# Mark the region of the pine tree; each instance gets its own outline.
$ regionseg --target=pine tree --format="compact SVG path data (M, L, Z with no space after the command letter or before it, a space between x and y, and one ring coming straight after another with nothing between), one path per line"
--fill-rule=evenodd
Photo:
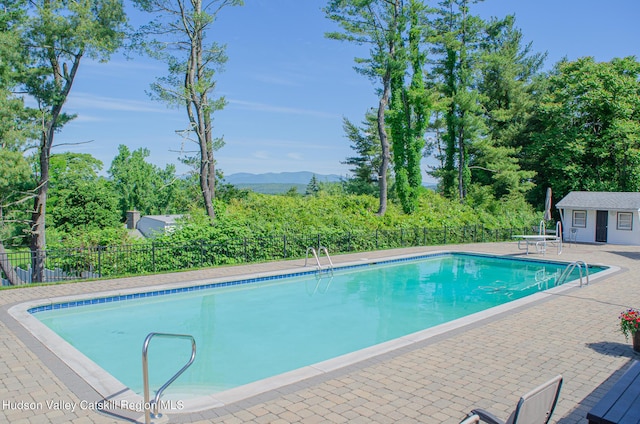
M356 194L362 194L377 195L379 188L378 173L382 159L380 143L377 128L377 115L371 110L365 114L365 119L359 127L352 123L346 118L343 119L343 128L347 137L351 143L350 147L357 155L346 158L343 164L351 165L350 171L353 176L345 182L345 192Z
M305 195L310 196L314 196L318 194L320 190L319 182L318 181L315 174L314 174L311 179L307 186L305 191Z
M331 0L325 10L327 17L339 24L344 32L333 32L325 34L329 38L371 46L369 58L356 58L357 67L356 71L368 77L379 86L376 90L379 94L379 102L377 110L377 124L381 149L381 161L378 173L379 183L379 204L378 215L384 215L387 209L388 187L387 174L391 159L390 144L386 126L386 115L391 95L391 81L392 67L396 60L399 50L397 34L403 12L403 0Z
M533 187L531 180L535 174L531 171L523 170L520 164L520 141L528 120L533 110L532 81L541 68L545 56L541 54L533 54L531 43L523 45L523 33L515 27L515 19L512 15L502 19L493 19L487 24L483 41L481 46L480 77L478 89L482 95L484 115L486 126L486 136L474 146L474 153L471 165L473 181L491 187L494 197L498 198L512 194L522 195Z
M470 160L470 148L479 138L483 131L481 98L476 88L477 78L477 65L479 53L480 34L484 24L480 18L469 14L469 0L445 0L440 3L439 16L435 21L436 31L433 41L435 45L433 50L440 58L434 69L434 73L440 76L439 86L443 97L442 101L445 129L442 136L444 144L444 154L443 167L435 174L441 178L441 189L444 195L450 198L458 197L463 200L471 183Z

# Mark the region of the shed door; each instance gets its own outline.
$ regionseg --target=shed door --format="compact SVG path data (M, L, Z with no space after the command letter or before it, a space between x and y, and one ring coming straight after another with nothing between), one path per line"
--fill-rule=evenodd
M607 241L608 212L609 211L602 211L598 210L596 218L596 225L595 242L602 242L606 243Z

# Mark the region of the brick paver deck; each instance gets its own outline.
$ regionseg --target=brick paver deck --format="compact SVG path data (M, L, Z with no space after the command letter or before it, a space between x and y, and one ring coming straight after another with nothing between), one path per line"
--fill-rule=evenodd
M169 414L169 422L262 423L456 423L473 407L486 408L505 419L520 395L557 374L563 374L565 381L552 423L586 423L586 414L623 372L633 359L640 359L618 330L618 314L627 307L640 307L640 247L607 245L565 245L563 254L547 253L548 259L575 260L619 266L621 270L606 279L468 326L414 345L222 407L191 414ZM21 423L108 423L140 420L142 414L116 411L108 413L94 410L101 397L8 314L10 306L29 300L186 281L301 267L303 260L271 263L102 281L16 289L0 291L0 422ZM437 247L426 247L335 256L334 263L402 254L440 250L461 250L510 255L520 254L513 242Z

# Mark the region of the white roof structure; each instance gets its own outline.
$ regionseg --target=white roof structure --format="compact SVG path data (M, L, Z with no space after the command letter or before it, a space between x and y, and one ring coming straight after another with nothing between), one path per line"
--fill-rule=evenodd
M556 204L556 209L574 209L597 210L640 211L640 192L597 192L575 191L568 194Z

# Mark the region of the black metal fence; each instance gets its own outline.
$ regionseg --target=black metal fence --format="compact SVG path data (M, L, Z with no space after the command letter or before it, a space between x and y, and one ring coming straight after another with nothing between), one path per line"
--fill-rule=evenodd
M509 240L516 234L530 234L533 227L492 229L479 225L461 227L421 228L294 235L262 236L228 239L223 242L197 240L184 244L175 244L150 241L142 244L111 246L101 246L89 248L46 250L45 255L45 268L50 271L44 274L45 282L155 273L230 264L247 263L304 257L308 247L325 247L333 254L419 246L502 241ZM0 260L9 260L13 266L23 268L22 275L30 270L33 252L8 252L7 257ZM3 280L3 284L7 285L9 281ZM22 281L32 281L30 277Z

